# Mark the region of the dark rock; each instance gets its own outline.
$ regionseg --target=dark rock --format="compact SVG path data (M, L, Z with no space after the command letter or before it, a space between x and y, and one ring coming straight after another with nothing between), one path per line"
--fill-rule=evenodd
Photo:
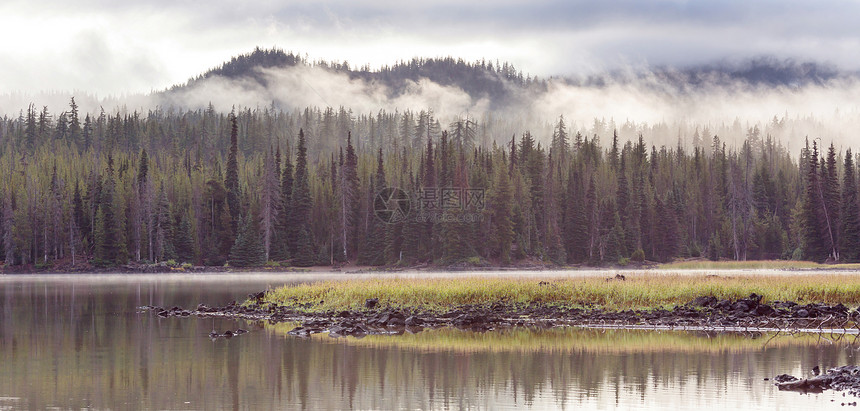
M366 299L365 304L365 308L370 309L372 309L377 306L378 302L378 298L372 298L370 299Z
M700 296L691 301L690 305L697 307L710 307L715 306L718 302L717 298L712 296Z
M773 303L773 306L778 309L790 309L798 305L797 304L797 303L789 301L785 302L778 302L778 301Z
M813 367L811 371L812 371L813 375L817 376L820 375L820 367L817 365Z
M348 311L344 310L337 314L337 317L340 318L347 318L351 317L351 313Z
M463 312L460 310L453 310L442 314L438 317L441 318L446 319L453 318L462 314Z
M454 319L452 322L455 326L463 328L483 328L488 327L488 323L491 322L489 318L479 313L465 313L467 314L462 314Z
M288 336L289 335L306 338L310 336L311 334L318 333L322 331L322 329L318 328L307 327L299 326L288 332Z
M807 379L803 379L780 383L777 384L779 390L793 391L797 391L805 393L819 393L830 388L830 385L833 380L833 377L829 375L822 375Z
M248 331L241 328L238 328L234 333L234 335L241 335L247 333Z
M746 301L741 300L732 305L732 310L737 312L741 312L744 313L749 312L751 307L749 305Z
M761 316L770 316L777 312L776 311L776 310L770 306L766 304L762 304L758 306L757 306L754 311L756 315Z
M303 322L302 326L308 328L319 328L328 325L328 321L327 321L323 319L314 319Z
M386 321L386 325L389 327L401 327L405 326L405 322L402 316L391 316L387 322Z
M780 374L774 378L774 381L781 383L795 381L799 380L797 378L791 375L785 374Z
M809 316L809 311L805 309L801 308L801 309L796 310L793 315L794 317L801 318L808 318Z
M407 318L406 318L404 322L405 325L411 327L420 326L422 323L421 319L415 316L411 316Z

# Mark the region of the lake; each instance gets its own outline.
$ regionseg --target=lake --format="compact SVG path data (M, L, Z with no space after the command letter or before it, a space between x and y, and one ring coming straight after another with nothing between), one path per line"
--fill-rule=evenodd
M137 307L147 305L195 307L199 302L218 307L271 286L320 278L345 278L343 274L216 274L208 275L52 275L0 276L0 410L37 409L248 409L721 409L805 410L815 408L841 408L841 404L858 400L835 392L805 395L779 391L767 379L783 373L806 376L813 366L855 365L859 345L854 336L821 335L723 334L698 332L601 330L562 328L543 330L516 329L477 333L449 329L429 330L416 334L333 339L323 334L304 339L286 335L295 324L273 324L222 319L160 318L149 312L138 312ZM251 332L231 339L210 340L209 332L242 328Z

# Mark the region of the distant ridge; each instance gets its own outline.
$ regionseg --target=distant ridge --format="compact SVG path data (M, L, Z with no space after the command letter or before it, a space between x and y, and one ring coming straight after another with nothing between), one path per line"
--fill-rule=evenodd
M260 69L286 69L298 66L311 67L344 74L353 79L360 79L370 83L384 86L390 97L396 97L408 92L410 85L425 79L443 86L457 88L468 94L473 100L488 99L492 108L502 107L525 95L537 95L547 90L549 82L536 76L525 75L510 63L484 60L471 63L453 57L433 58L415 58L372 70L368 66L354 67L347 62L308 61L306 57L278 49L263 49L258 47L249 53L236 56L221 65L164 92L169 95L208 79L217 78L252 80L264 88L269 86L267 77ZM618 70L585 76L555 76L551 81L573 86L599 88L611 84L627 84L636 83L677 93L691 92L703 87L794 88L812 85L824 85L840 79L858 79L858 73L841 71L834 66L817 62L762 56L744 60L724 61L703 65L684 67L659 66Z
M259 69L287 68L298 66L316 67L348 75L351 79L360 79L386 86L393 97L404 93L411 82L416 82L425 79L444 86L456 87L464 91L474 100L485 98L495 101L501 101L510 97L515 89L540 91L546 89L546 82L523 74L511 64L482 61L470 63L452 57L438 58L416 58L372 71L368 66L355 69L346 62L339 63L322 61L312 62L296 54L278 49L265 49L257 48L250 53L234 57L229 61L190 80L186 84L172 87L168 92L182 89L204 80L218 76L231 79L247 78L267 86L267 79Z

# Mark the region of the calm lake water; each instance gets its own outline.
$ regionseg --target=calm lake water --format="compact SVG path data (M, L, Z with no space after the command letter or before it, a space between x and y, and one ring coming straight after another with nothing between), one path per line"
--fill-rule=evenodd
M857 363L858 343L852 337L797 335L744 335L679 332L581 330L577 329L516 330L476 333L445 329L411 335L334 339L321 334L305 340L285 335L294 325L273 325L229 320L162 318L135 310L142 305L195 307L200 302L215 306L245 299L248 293L298 280L288 275L209 275L186 278L173 276L0 276L0 410L40 409L312 409L734 409L801 410L843 407L839 404L858 400L831 392L814 395L780 392L766 378L782 373L805 374L815 365L826 367ZM208 332L242 328L252 332L229 340L209 340Z

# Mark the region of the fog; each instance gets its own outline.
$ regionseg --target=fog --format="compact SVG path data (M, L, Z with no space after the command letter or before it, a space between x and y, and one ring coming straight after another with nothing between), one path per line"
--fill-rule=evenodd
M309 107L345 107L356 113L375 113L381 110L390 111L433 109L436 114L444 118L457 115L462 112L484 112L488 110L489 99L474 100L461 89L442 85L423 79L416 82L408 82L403 93L396 94L385 85L358 79L350 79L347 74L332 71L321 67L301 65L282 69L257 69L265 85L249 78L232 80L221 77L210 77L190 83L188 87L167 94L162 104L171 104L190 109L204 108L211 103L218 111L230 111L234 106L257 107L273 105L285 110Z
M758 125L762 138L769 134L791 149L799 148L806 136L848 147L860 147L860 135L853 131L860 129L860 82L854 76L838 76L831 80L799 86L777 86L753 85L745 82L701 81L695 85L685 84L647 71L615 80L600 81L600 85L583 85L561 79L549 80L546 91L534 92L508 83L508 101L491 102L489 97L475 98L457 87L441 85L426 79L411 81L396 92L383 84L350 77L321 66L299 65L291 68L257 69L257 78L230 79L216 76L190 81L186 86L144 95L99 97L85 93L44 93L35 97L19 94L0 96L0 113L14 119L32 102L39 111L45 105L54 116L68 109L69 98L74 95L82 113L113 112L120 110L145 112L156 107L198 110L212 104L217 111L228 112L234 108L274 106L286 111L308 107L344 107L356 114L374 114L380 111L433 110L443 125L466 113L475 119L494 118L487 131L495 139L506 142L513 133L531 132L539 141L548 142L554 125L562 115L571 133L579 132L586 136L598 135L606 144L616 129L622 140L635 139L641 133L650 144L691 147L697 134L702 145L708 145L715 134L730 145L741 143L751 129Z

